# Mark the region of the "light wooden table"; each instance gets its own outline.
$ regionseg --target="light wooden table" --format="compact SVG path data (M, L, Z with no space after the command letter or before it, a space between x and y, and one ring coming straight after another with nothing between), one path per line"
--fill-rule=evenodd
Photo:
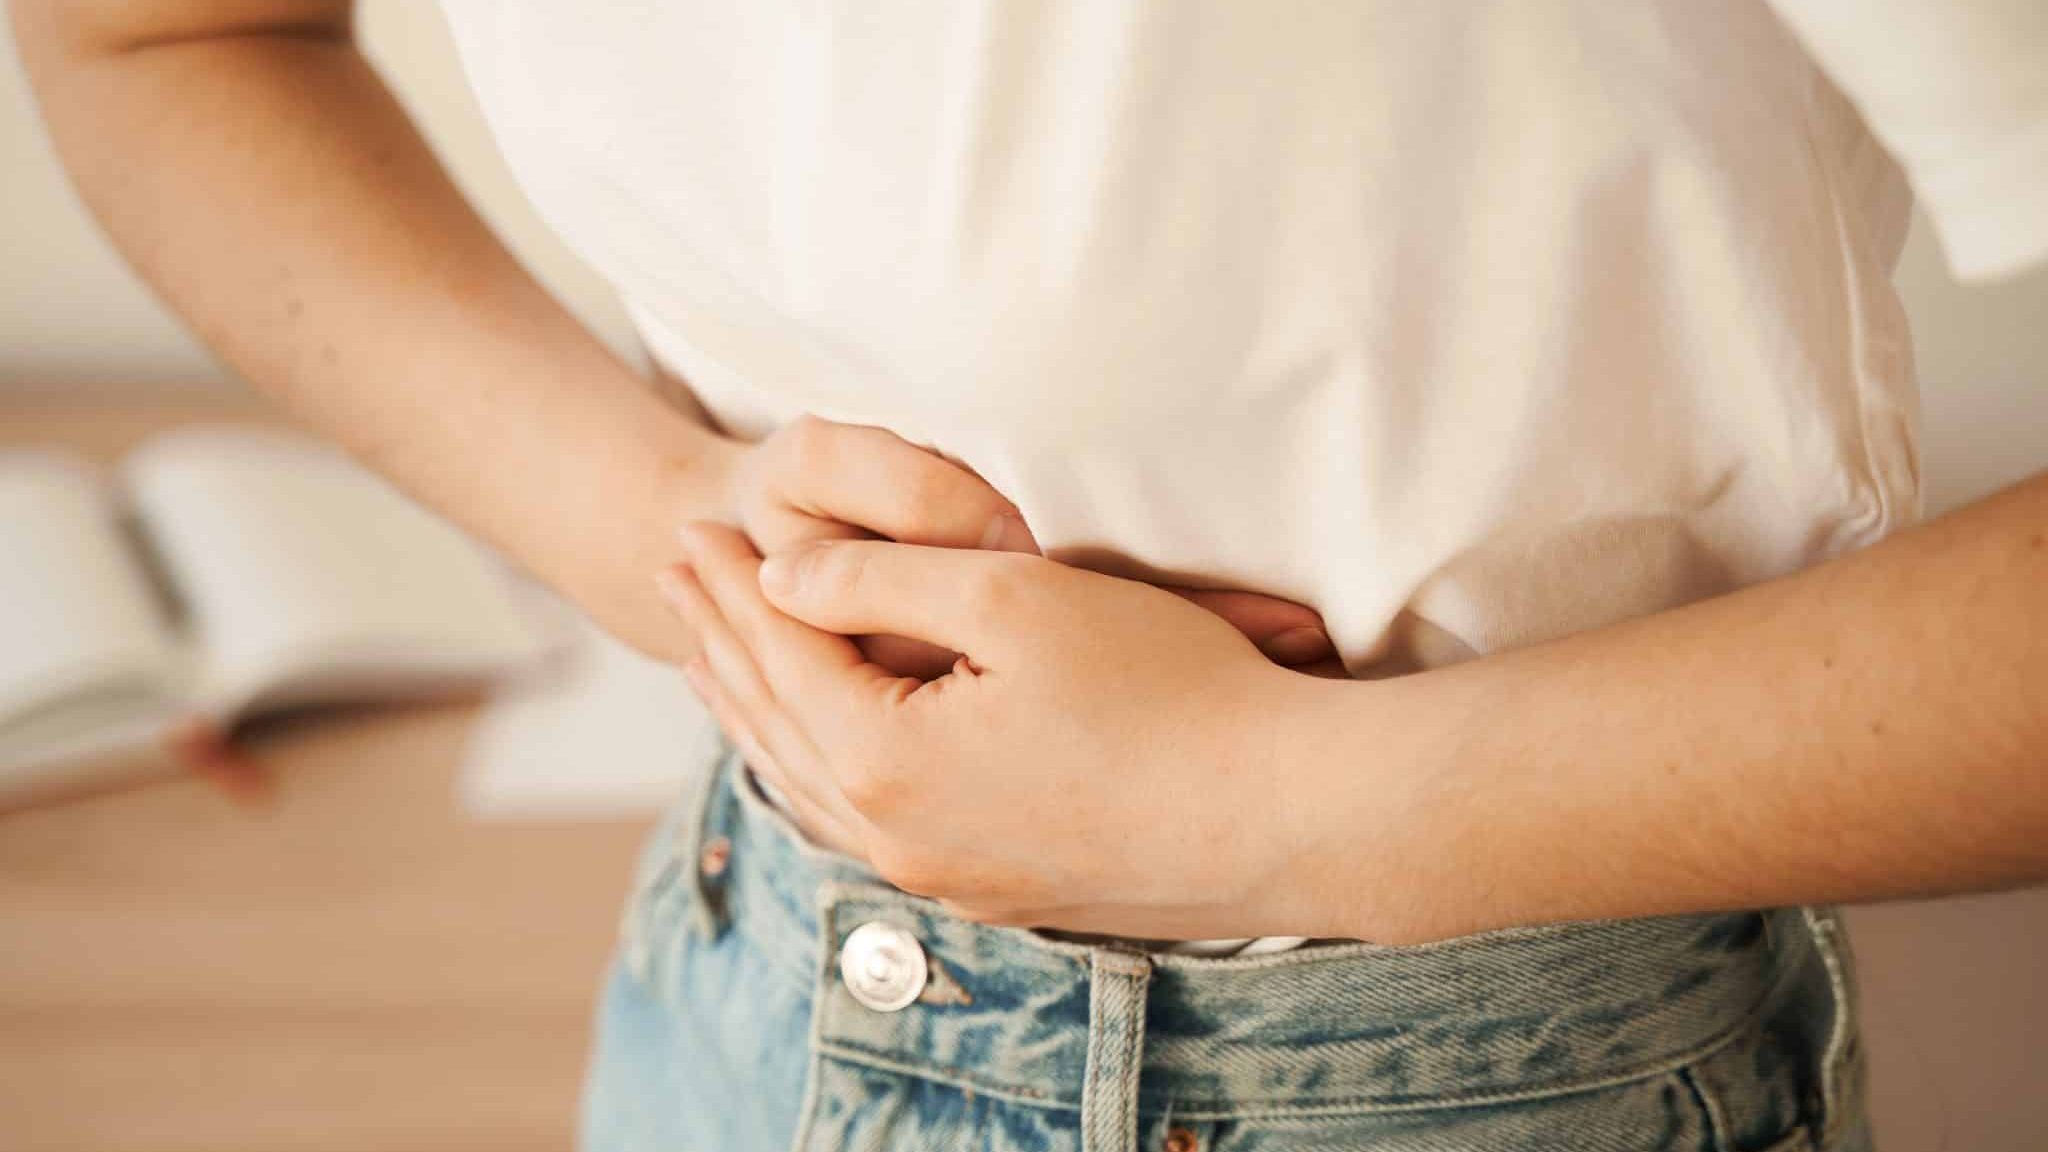
M264 809L239 807L197 780L165 781L0 817L0 1149L181 1150L568 1149L589 1022L633 853L646 825L634 822L532 826L469 823L455 807L451 783L473 710L442 705L300 722L260 738L256 751L274 771L274 800ZM63 443L109 457L149 431L189 419L249 415L249 408L108 411L0 408L0 443Z

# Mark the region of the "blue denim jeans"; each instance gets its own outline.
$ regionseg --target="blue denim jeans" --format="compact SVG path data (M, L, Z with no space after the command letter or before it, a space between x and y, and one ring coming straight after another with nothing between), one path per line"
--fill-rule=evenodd
M1867 1150L1850 959L1839 921L1825 910L1797 909L1516 929L1410 948L1337 943L1268 956L1212 959L1092 946L963 921L802 840L729 754L649 843L604 1000L585 1101L584 1146L597 1152L735 1152L926 1149L1225 1152L1295 1149L1767 1152Z

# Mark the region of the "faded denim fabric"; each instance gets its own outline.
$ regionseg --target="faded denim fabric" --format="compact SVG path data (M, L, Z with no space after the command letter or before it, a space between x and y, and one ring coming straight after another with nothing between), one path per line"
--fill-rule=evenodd
M1275 1149L1771 1152L1868 1150L1850 956L1837 918L1813 909L1590 923L1498 932L1418 947L1331 944L1267 956L1220 959L1137 953L965 922L800 839L730 755L650 841L605 998L585 1102L584 1145L593 1152L731 1152L881 1150L1268 1152ZM865 1008L841 980L837 955L849 932L872 921L907 930L924 950L930 976L917 1000L894 1013Z

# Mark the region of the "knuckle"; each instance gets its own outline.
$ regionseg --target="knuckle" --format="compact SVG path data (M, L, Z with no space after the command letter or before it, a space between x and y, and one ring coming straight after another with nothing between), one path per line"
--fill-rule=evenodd
M1019 608L1029 593L1029 573L1026 565L1010 554L989 554L962 584L961 593L965 607L977 616L991 619L1002 618Z
M865 549L837 542L824 542L809 548L799 559L799 572L803 586L824 597L840 597L854 594L867 581L868 559Z
M805 414L795 418L783 427L778 438L790 464L799 469L822 462L832 452L837 426L815 415Z
M891 496L895 511L906 530L930 526L940 517L951 502L955 486L941 467L919 464L903 469L892 486Z
M893 523L874 526L901 540L950 546L975 546L991 518L1008 507L983 481L961 467L884 432L887 437L878 475L885 490L875 495L879 512Z

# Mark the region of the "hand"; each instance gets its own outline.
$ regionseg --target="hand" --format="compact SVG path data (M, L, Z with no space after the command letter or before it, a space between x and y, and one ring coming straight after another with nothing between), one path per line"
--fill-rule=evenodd
M726 504L760 556L776 556L819 540L880 538L912 544L1037 554L1038 546L1015 507L976 474L879 428L835 423L806 415L745 449L731 466ZM1327 675L1344 674L1317 612L1290 602L1246 592L1172 589L1236 626L1275 662ZM927 680L944 675L958 654L904 637L873 635L856 640L868 659L898 674Z
M704 652L686 671L754 768L787 797L801 822L828 845L868 859L888 880L980 920L1164 938L1318 933L1315 893L1298 875L1317 808L1276 748L1295 699L1320 681L1279 669L1223 620L1159 589L1030 557L851 542L816 545L762 564L739 535L707 524L685 533L688 560L668 583L677 609L704 638ZM897 632L965 653L947 675L923 683L868 663L844 634Z
M1017 510L977 475L880 428L843 424L806 416L790 422L748 447L733 465L727 491L733 517L761 555L778 555L820 540L882 538L921 545L1037 553L1038 548ZM942 674L956 658L952 652L900 637L880 635L858 639L867 658L900 675L928 678Z

